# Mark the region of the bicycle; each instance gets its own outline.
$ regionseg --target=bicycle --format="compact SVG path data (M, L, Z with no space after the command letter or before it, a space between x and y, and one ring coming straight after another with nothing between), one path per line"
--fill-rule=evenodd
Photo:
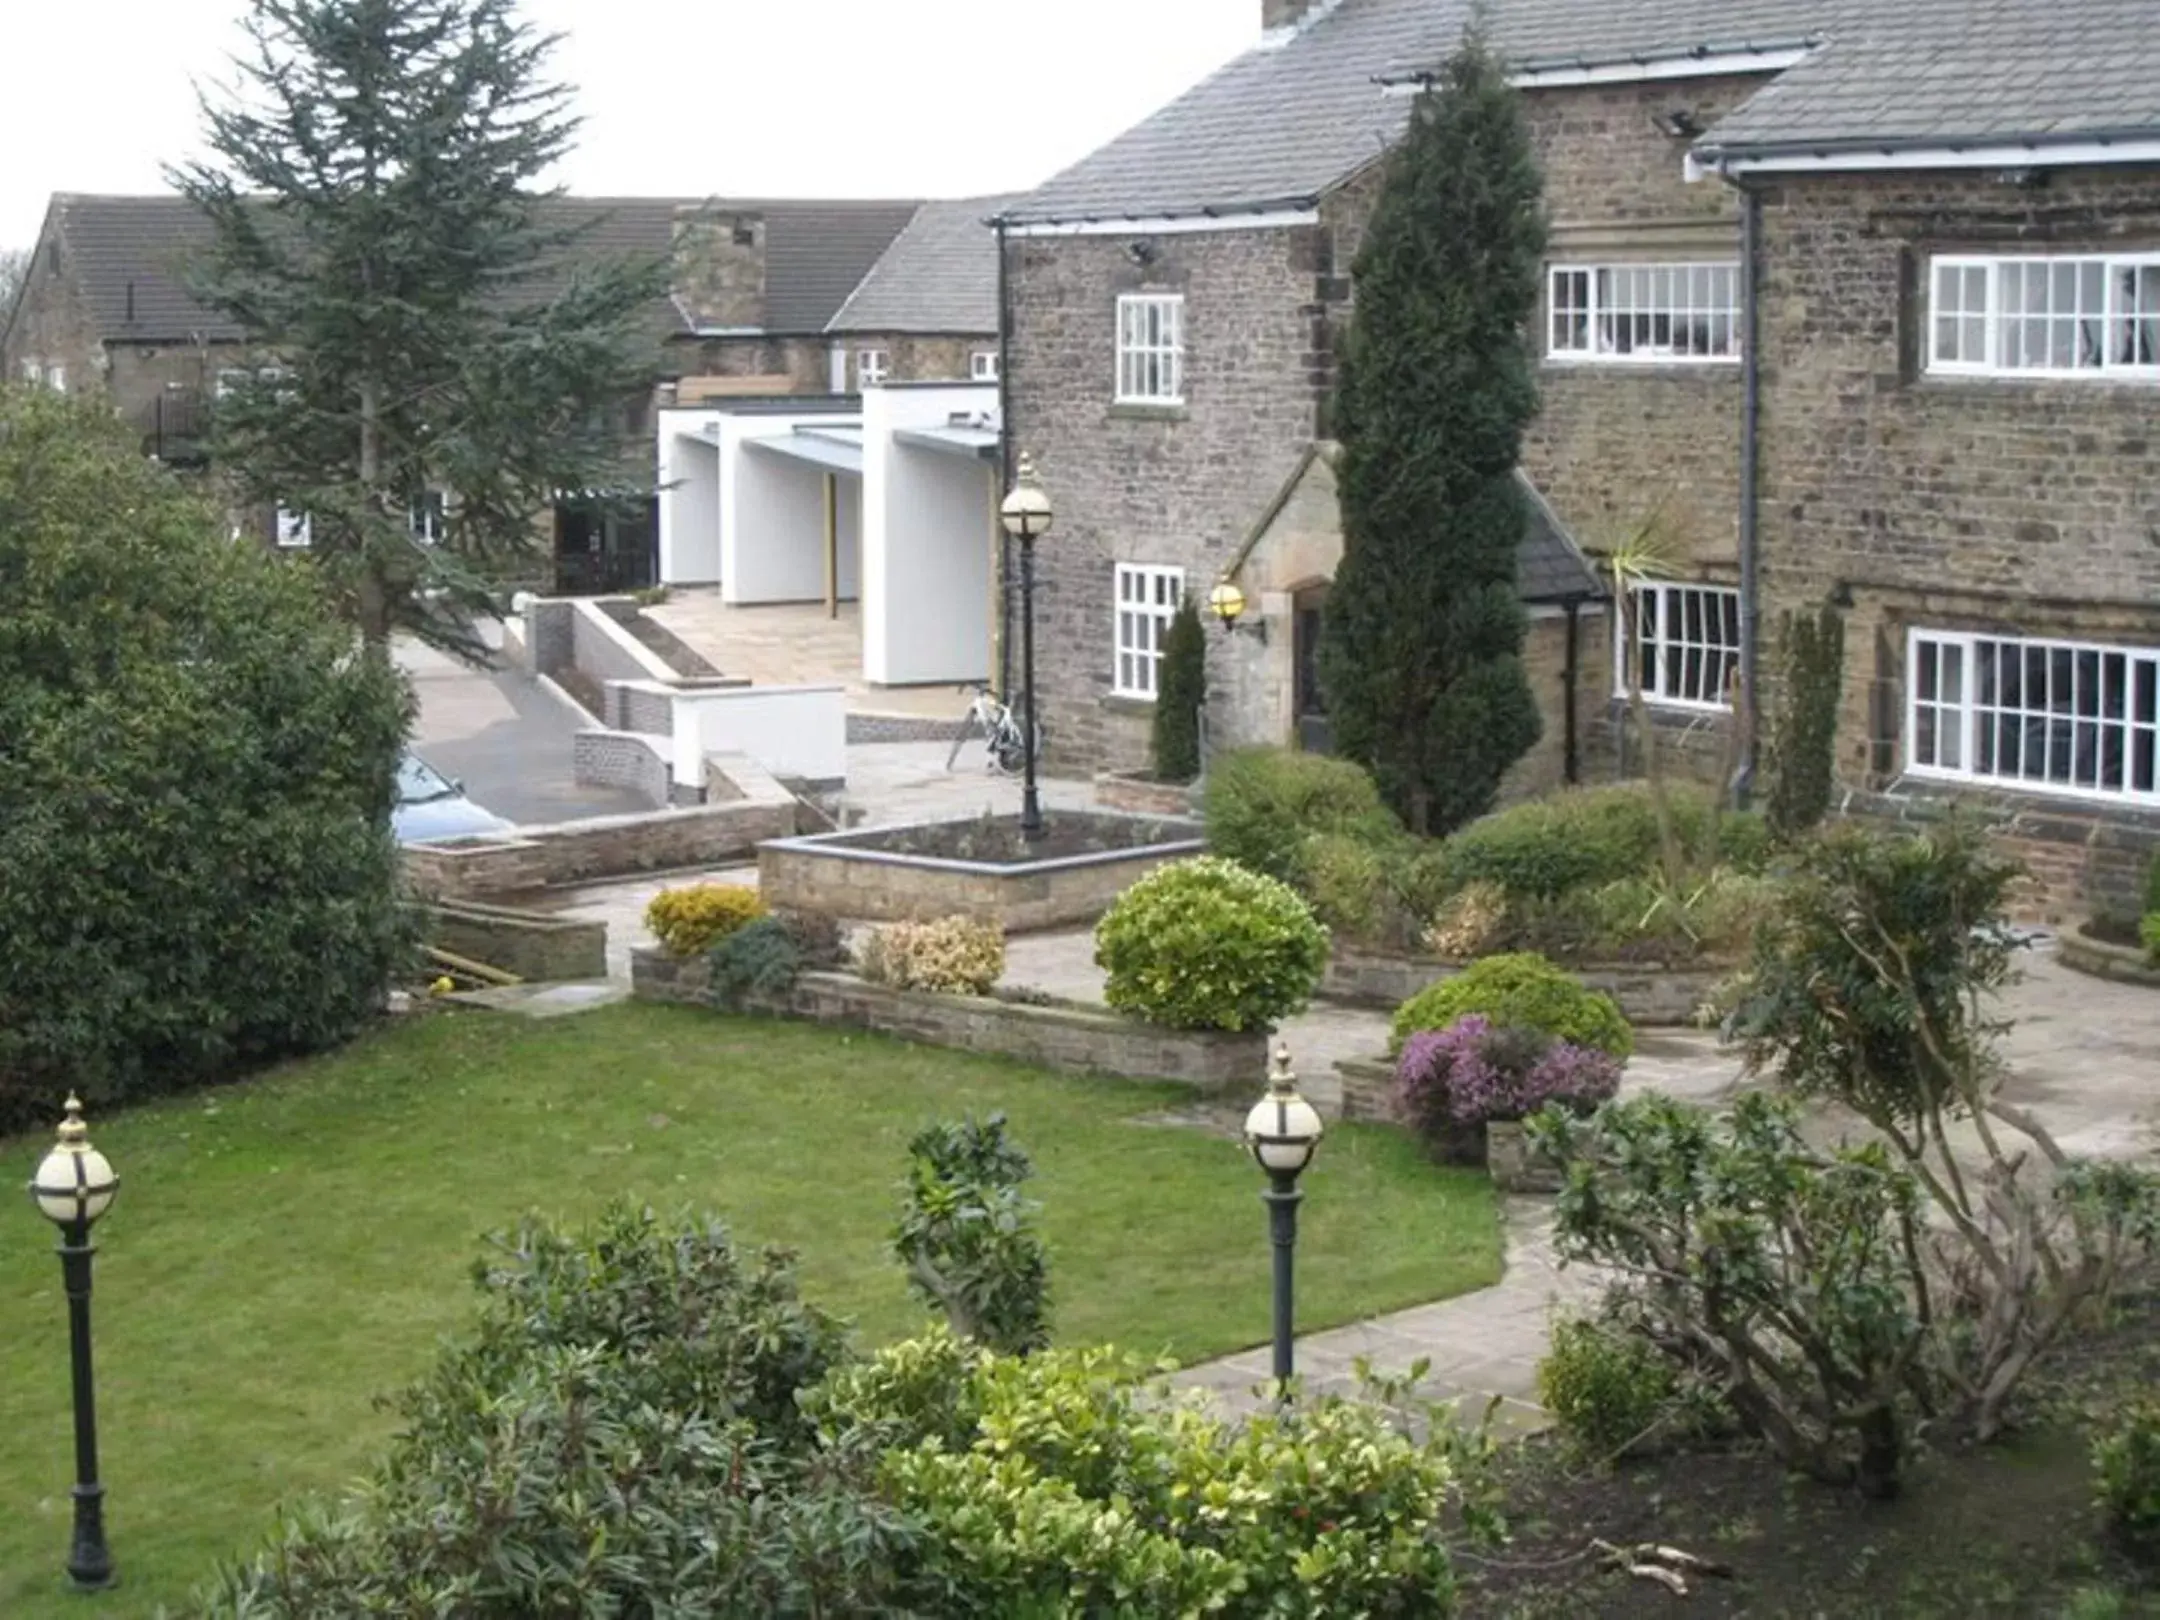
M951 772L970 737L979 735L987 745L987 769L1001 776L1013 776L1024 770L1027 754L1026 738L1015 706L1000 702L986 683L966 683L958 689L973 694L966 716L948 754L946 770ZM1040 729L1038 725L1036 741L1040 747Z

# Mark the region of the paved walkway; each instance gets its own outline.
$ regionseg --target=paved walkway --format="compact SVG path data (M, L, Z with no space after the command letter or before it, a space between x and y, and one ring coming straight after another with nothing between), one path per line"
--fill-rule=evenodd
M726 675L747 677L758 685L841 684L847 687L853 712L958 720L966 711L967 699L952 682L922 687L872 687L862 677L862 636L859 609L855 603L841 603L838 617L829 617L822 603L730 606L721 602L718 587L674 587L665 601L645 609L647 615L682 639Z

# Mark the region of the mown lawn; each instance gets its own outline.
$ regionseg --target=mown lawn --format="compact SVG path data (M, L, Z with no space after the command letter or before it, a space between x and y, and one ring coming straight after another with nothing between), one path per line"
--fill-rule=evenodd
M123 1584L102 1599L76 1599L64 1583L71 1469L64 1307L49 1229L23 1197L0 1206L0 1616L150 1615L261 1537L281 1502L355 1477L389 1429L373 1398L418 1374L439 1338L469 1320L479 1239L530 1209L580 1218L616 1197L720 1212L742 1238L798 1249L807 1293L876 1341L906 1334L923 1319L884 1251L908 1136L928 1118L1002 1109L1036 1163L1061 1341L1108 1339L1189 1361L1253 1345L1267 1334L1267 1247L1257 1172L1234 1144L1196 1131L1139 1122L1179 1096L1170 1088L1064 1078L1021 1066L804 1026L722 1018L696 1009L624 1006L548 1023L466 1014L420 1020L245 1085L91 1122L124 1179L119 1204L99 1229L97 1344L109 1531ZM1500 1269L1497 1218L1485 1178L1430 1167L1405 1137L1373 1127L1338 1126L1308 1177L1300 1252L1300 1328L1315 1329L1491 1283ZM4 1179L27 1178L48 1138L0 1141Z

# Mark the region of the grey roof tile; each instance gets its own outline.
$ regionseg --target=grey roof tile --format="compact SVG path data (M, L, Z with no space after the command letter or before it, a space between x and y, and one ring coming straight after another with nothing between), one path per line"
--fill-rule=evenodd
M175 195L127 196L60 194L53 201L62 242L105 340L144 342L237 342L240 329L195 299L186 286L187 263L208 246L208 222L186 199ZM766 221L766 330L790 334L818 334L917 212L915 200L808 202L778 200L719 202L721 208L762 213ZM709 199L575 197L550 201L545 211L566 222L591 222L577 249L579 257L668 256L677 209L705 204ZM655 305L655 326L676 333L685 328L671 305Z
M1518 551L1518 589L1523 602L1534 605L1604 597L1606 592L1598 574L1544 496L1525 474L1518 471L1517 477L1528 498L1529 515L1524 537Z
M954 334L990 334L999 330L997 236L986 222L1016 201L1011 195L926 202L865 276L826 328L834 332L904 332Z
M1724 119L1701 146L1706 155L1738 155L1770 149L1839 149L2004 142L2017 144L2093 136L2160 133L2160 6L2149 0L1897 0L1896 4L1846 4L1828 29L1829 43Z

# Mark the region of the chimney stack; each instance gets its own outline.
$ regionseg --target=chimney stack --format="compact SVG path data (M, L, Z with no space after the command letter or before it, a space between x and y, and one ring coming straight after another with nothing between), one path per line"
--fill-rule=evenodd
M673 293L684 316L700 329L759 329L764 323L766 288L766 221L760 213L736 211L711 203L677 208L673 228Z
M1269 33L1300 27L1315 13L1332 8L1334 0L1261 0L1263 31Z

